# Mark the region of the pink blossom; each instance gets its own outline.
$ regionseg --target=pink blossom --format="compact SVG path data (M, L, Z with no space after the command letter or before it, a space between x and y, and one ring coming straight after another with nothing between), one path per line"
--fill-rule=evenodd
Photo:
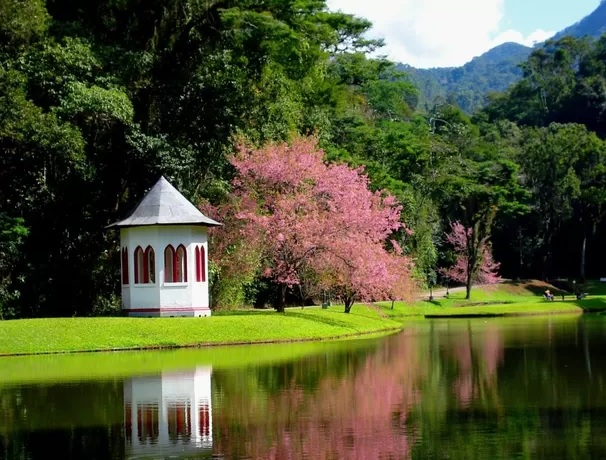
M262 248L263 272L277 283L286 287L300 284L304 273L314 272L321 279L322 287L340 291L349 300L379 300L395 295L402 298L408 290L411 264L396 241L392 242L393 252L387 252L384 245L394 232L404 227L401 221L401 206L393 196L381 191L372 192L369 188L369 180L361 168L354 169L344 164L326 164L323 160L323 152L317 148L315 138L299 138L288 144L272 144L255 150L241 144L230 161L237 171L232 198L239 208L236 217L242 220L248 236ZM408 287L395 289L395 285Z
M454 281L462 283L466 283L468 278L469 256L469 252L473 234L473 228L466 228L458 221L450 224L451 230L446 236L447 241L452 245L456 255L456 260L454 266L447 268L441 268L439 271L446 277ZM494 284L500 282L501 278L498 274L500 263L494 261L489 244L481 244L479 250L478 262L474 272L472 272L472 282L482 284Z

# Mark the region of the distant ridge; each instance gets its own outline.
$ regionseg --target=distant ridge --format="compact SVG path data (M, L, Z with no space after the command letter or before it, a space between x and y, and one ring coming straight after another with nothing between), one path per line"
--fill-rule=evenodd
M601 36L606 30L606 3L602 0L599 6L591 13L587 16L571 26L568 27L557 33L553 38L561 38L565 36L582 37L586 36L595 37Z
M405 64L399 64L398 68L408 73L412 81L419 89L419 111L431 110L436 104L444 102L455 103L468 113L472 113L483 107L487 101L487 95L492 92L503 92L511 85L519 80L522 74L519 65L527 59L533 49L517 43L508 42L493 48L462 66L458 67L433 68L429 69L418 69ZM579 38L587 36L597 38L606 32L606 0L602 0L599 6L591 13L576 23L564 29L556 34L552 39L558 39L568 35Z
M412 81L419 89L420 94L419 103L421 110L429 110L437 103L448 101L457 104L468 113L472 113L485 105L487 93L496 92L502 92L521 77L520 63L527 59L533 48L516 43L508 42L493 48L460 67L420 69L400 64L398 68L408 73Z

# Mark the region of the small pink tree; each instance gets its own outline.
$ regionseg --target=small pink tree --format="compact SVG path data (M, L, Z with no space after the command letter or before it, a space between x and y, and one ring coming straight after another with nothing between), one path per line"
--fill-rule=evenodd
M345 313L349 313L355 301L369 302L388 299L393 300L409 300L413 297L414 286L411 275L412 264L410 260L402 255L399 245L393 241L394 251L387 251L381 241L373 241L364 237L354 242L350 241L344 244L336 244L319 257L321 286L335 293L344 303Z
M341 165L323 163L323 151L318 150L315 139L299 137L290 144L271 144L259 149L251 149L241 144L231 161L238 174L233 182L234 192L232 197L240 206L237 216L247 227L246 234L256 235L253 240L261 240L263 273L281 287L280 302L276 309L283 312L286 289L301 284L303 275L311 273L323 280L323 285L347 292L346 299L375 299L391 290L390 282L408 277L409 260L401 254L388 254L383 247L389 235L403 227L400 218L401 207L391 195L370 191L368 178L360 170ZM351 302L346 305L346 313L351 310Z
M474 233L472 228L466 228L458 221L450 224L451 231L445 235L447 240L452 246L456 255L456 260L454 265L449 268L443 268L439 270L441 274L449 279L465 284L467 288L466 299L470 298L471 285L476 284L493 284L502 281L497 272L501 264L494 261L489 243L485 240L481 241L477 241L474 237Z

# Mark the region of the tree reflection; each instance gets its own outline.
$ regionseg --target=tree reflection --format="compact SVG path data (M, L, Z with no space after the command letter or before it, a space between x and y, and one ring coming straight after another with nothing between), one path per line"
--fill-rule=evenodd
M477 400L483 402L492 397L490 404L496 404L498 397L496 389L497 377L497 368L504 356L504 344L498 328L494 325L483 328L474 338L471 323L467 322L467 333L455 336L449 346L458 368L458 374L453 383L453 389L459 404L464 407L468 407L472 401Z
M236 376L232 373L217 373L215 381L217 390L222 396L214 417L218 435L215 439L215 453L230 458L280 459L405 458L409 456L412 442L406 424L408 411L417 401L416 384L419 380L426 361L418 352L416 334L404 334L396 340L388 340L374 353L356 353L330 357L321 372L322 360L318 360L311 366L320 377L312 391L299 384L296 371L292 369L280 390L262 398L266 402L257 402L255 397L250 405L237 395L229 393L229 381ZM237 430L238 436L229 436ZM259 412L260 405L266 406Z
M606 458L606 367L604 319L599 317L555 318L429 321L407 328L401 334L278 364L219 369L200 368L113 381L86 382L0 387L0 459L46 459L52 452L63 458L222 458L236 459L477 458Z

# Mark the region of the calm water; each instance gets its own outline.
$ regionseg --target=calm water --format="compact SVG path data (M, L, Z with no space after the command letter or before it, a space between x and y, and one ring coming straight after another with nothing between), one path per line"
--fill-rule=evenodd
M464 458L493 459L535 458L590 459L606 458L606 316L434 320L412 325L399 334L387 338L327 344L283 345L199 351L100 354L0 359L0 459L82 458L87 459L386 459Z

